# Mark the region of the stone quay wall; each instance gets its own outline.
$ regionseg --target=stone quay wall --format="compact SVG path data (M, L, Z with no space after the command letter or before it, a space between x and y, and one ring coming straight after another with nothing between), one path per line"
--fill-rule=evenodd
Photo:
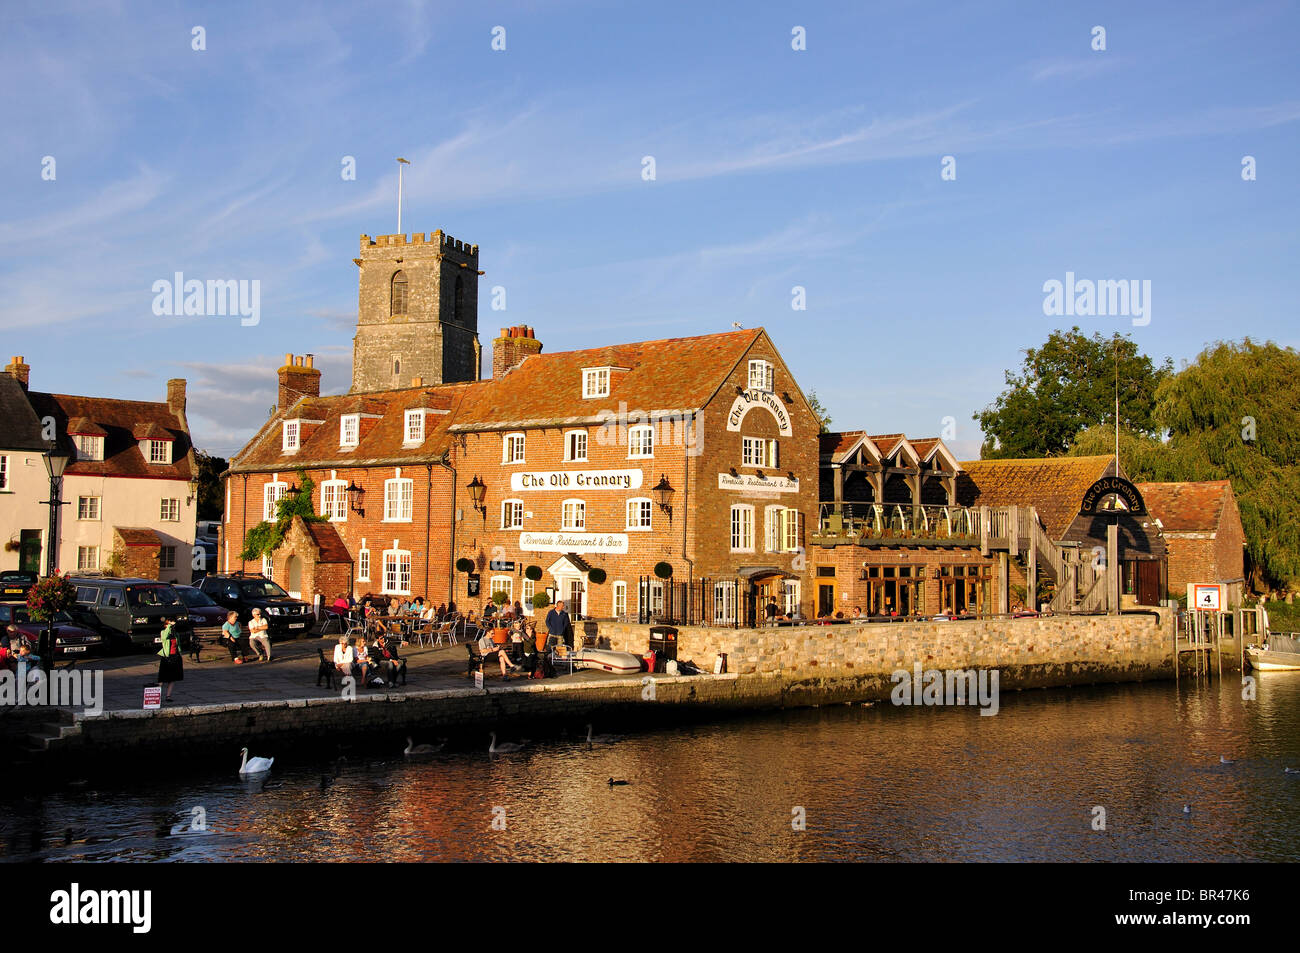
M257 754L287 755L292 759L349 749L396 754L406 732L423 741L448 735L462 748L487 747L487 731L497 730L504 738L578 732L586 721L663 731L674 725L758 711L888 699L894 684L890 674L919 662L926 669L998 669L1001 690L1172 678L1172 613L1143 613L1119 616L739 629L679 627L678 657L711 669L717 653L727 653L730 672L721 675L613 677L591 681L493 684L482 690L471 688L358 695L353 701L339 697L245 701L231 704L107 712L91 718L78 713L40 761L54 775L65 769L81 772L105 757L117 771L125 762L144 770L186 760L228 757L246 744ZM649 626L598 622L599 638L616 650L645 652Z
M1165 609L1111 616L1057 616L1017 619L795 626L741 629L678 627L677 659L692 660L707 672L713 671L716 657L726 653L728 672L744 675L778 675L791 680L886 676L920 662L925 669L1001 669L1003 687L1032 687L1173 677L1173 613ZM601 622L597 625L600 641L615 650L645 655L650 637L650 626Z

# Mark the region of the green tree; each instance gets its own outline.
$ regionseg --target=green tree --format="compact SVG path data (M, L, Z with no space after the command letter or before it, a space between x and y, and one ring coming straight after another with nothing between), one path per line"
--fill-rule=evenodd
M815 390L811 390L807 395L808 402L819 423L819 433L826 433L830 431L831 418L830 414L817 397Z
M209 455L196 449L195 453L198 469L197 520L220 520L224 513L224 496L220 475L229 467L226 459Z
M273 522L263 521L250 528L247 532L241 557L245 561L254 561L270 555L282 545L286 533L294 517L299 516L307 522L326 522L328 518L315 512L312 500L315 483L304 470L298 471L299 489L296 493L286 493L277 501L276 508L277 519Z
M1156 388L1174 372L1171 360L1156 368L1149 357L1140 353L1134 340L1116 333L1108 339L1097 333L1088 338L1076 327L1067 332L1053 331L1041 348L1029 348L1019 373L1005 372L1006 390L988 407L974 415L986 437L981 453L984 458L1044 457L1067 454L1078 435L1088 427L1113 419L1117 362L1121 426L1141 434L1154 435L1159 430L1154 414Z

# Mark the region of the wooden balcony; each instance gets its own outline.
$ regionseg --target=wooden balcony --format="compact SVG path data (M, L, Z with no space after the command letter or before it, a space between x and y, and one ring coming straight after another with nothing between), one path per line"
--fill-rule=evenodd
M825 547L853 545L875 548L905 546L944 548L977 546L984 552L1003 550L1016 554L1029 545L1035 514L1032 507L967 507L956 505L893 503L828 503L820 503L817 526L810 532L810 544Z

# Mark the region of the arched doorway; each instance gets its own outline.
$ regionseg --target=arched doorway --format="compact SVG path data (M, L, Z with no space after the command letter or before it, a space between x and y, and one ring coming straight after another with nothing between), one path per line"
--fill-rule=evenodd
M294 599L302 599L302 559L295 555L290 555L286 561L287 579L287 590Z

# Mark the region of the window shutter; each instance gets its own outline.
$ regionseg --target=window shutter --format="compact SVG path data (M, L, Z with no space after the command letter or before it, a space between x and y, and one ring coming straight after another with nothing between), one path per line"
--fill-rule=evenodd
M778 455L778 442L775 438L768 441L768 466L772 468L779 468Z

